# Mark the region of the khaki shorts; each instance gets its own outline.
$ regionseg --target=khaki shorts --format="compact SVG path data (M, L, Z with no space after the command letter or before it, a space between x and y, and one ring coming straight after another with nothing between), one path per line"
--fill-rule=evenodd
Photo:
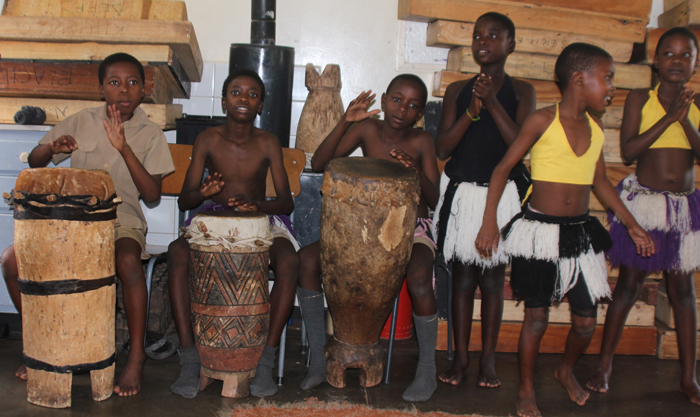
M150 255L145 251L146 245L146 240L144 232L139 229L131 228L120 225L118 221L115 224L115 242L120 239L125 238L129 238L133 239L137 241L141 247L141 259L146 260L150 258Z

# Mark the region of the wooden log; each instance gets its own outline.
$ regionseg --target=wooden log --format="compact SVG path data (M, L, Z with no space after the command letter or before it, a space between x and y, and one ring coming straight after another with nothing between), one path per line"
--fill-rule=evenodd
M659 290L659 299L656 308L655 316L657 320L665 325L671 329L675 329L675 319L671 303L668 297L665 286L662 286ZM698 312L698 315L700 315L700 299L696 299L696 304ZM700 330L700 323L698 327Z
M444 70L435 73L433 80L433 88L432 95L436 97L443 97L447 86L453 82L471 78L477 74L473 73L463 73L456 71L448 71ZM542 102L554 103L561 101L561 93L556 83L552 81L548 81L525 79L525 81L530 82L535 88L537 101ZM616 105L623 106L629 90L621 89L617 89L611 105Z
M75 63L47 62L43 61L35 62L0 60L0 97L23 97L92 100L99 101L101 98L99 90L98 71L99 64L93 63ZM161 68L147 65L144 69L145 77L143 103L172 104L173 94Z
M103 106L105 102L95 101L73 100L45 99L27 98L12 98L0 97L0 124L14 124L14 114L21 109L22 106L36 106L41 108L45 111L47 116L46 125L54 125L61 121L67 117L87 108ZM150 120L157 124L164 130L170 130L176 128L175 119L182 117L182 105L176 104L142 104L141 107L147 114Z
M590 0L575 2L568 0L509 0L516 3L524 3L568 9L580 12L611 14L616 14L624 16L633 16L641 18L648 19L650 15L652 2L651 0L619 0L615 1L603 0ZM665 2L674 1L682 1L680 0L665 0Z
M656 48L659 40L662 34L666 32L669 28L655 28L651 29L648 29L647 33L646 50L646 58L647 62L652 63ZM696 36L700 38L700 29L693 29L692 31ZM695 78L695 76L692 77Z
M553 55L559 55L566 45L576 42L587 42L601 47L610 53L615 61L625 63L630 62L634 42L613 40L584 35L580 35L548 30L528 29L516 29L515 39L516 45L515 51ZM429 24L427 31L427 45L436 47L471 46L474 23L458 22L443 20L439 20Z
M163 0L6 0L2 14L8 16L59 17L77 17L123 19L169 20L188 21L185 1Z
M144 44L167 45L174 51L187 76L189 81L197 82L201 81L203 63L201 54L192 22L130 20L87 18L50 18L0 16L0 40L11 41L54 42L92 42L118 44Z
M508 58L505 69L508 74L514 77L551 81L556 81L554 70L557 57L546 55L514 52ZM651 68L645 65L638 65L617 63L615 67L615 78L614 82L616 87L625 89L646 88L651 87ZM480 67L473 59L471 48L463 47L455 47L448 52L447 70L474 73L479 71Z
M700 0L686 0L679 3L674 7L659 15L658 20L658 26L661 28L669 28L679 26L694 28L700 28Z
M615 354L622 355L655 355L657 350L657 329L653 327L625 327ZM549 323L540 345L540 353L563 353L567 337L571 326L567 324ZM522 328L522 323L516 322L503 322L500 330L496 352L517 352L519 335ZM469 350L474 351L481 351L481 321L473 322ZM591 344L585 352L587 354L599 354L602 340L603 326L597 325ZM440 320L438 326L438 335L437 350L447 350L447 321Z
M658 340L657 352L660 359L679 359L679 356L676 331L667 327L663 323L657 322ZM697 359L700 359L700 338L698 338L698 342Z
M639 300L632 308L625 324L627 326L654 327L655 306L649 305ZM571 324L571 317L570 304L567 302L562 302L557 304L553 304L549 313L549 323L556 323ZM513 300L505 300L502 321L524 321L524 303ZM597 324L604 324L609 304L598 304ZM481 299L476 299L474 302L473 320L481 320Z
M524 3L516 3L496 0L492 1L470 0L443 0L439 2L432 0L399 0L398 11L398 19L423 22L430 22L440 19L468 22L475 22L478 17L487 12L496 10L510 17L518 29L540 29L596 36L604 32L607 38L636 42L644 42L648 18L625 17L587 13L583 13L579 10L569 10Z

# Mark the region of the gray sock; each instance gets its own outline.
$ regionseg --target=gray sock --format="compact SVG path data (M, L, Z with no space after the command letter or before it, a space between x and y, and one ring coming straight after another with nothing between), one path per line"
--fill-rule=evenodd
M181 371L179 377L175 383L171 385L171 390L175 393L187 398L195 398L198 392L200 385L200 380L199 378L201 365L199 356L196 345L194 345L188 348L181 349L178 351L180 360Z
M326 381L326 361L324 351L326 341L324 300L322 292L310 291L297 286L297 293L304 323L306 324L307 334L309 342L310 354L310 362L308 372L306 377L302 382L300 387L304 390L309 390Z
M263 397L275 394L279 390L273 379L272 372L274 365L277 347L272 347L265 345L261 358L256 368L256 372L254 377L251 381L249 386L250 394L256 397Z
M427 401L431 397L437 386L436 377L435 352L437 340L438 321L437 314L426 316L417 316L413 315L419 349L419 359L415 377L413 382L406 390L403 394L403 400L411 402L416 402Z

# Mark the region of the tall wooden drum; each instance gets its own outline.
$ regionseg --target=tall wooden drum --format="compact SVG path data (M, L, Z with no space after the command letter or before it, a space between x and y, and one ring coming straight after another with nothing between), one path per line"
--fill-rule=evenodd
M14 246L18 268L22 307L24 361L27 367L28 402L57 409L71 406L72 373L90 371L93 399L101 402L112 395L116 354L114 346L116 279L115 272L114 225L116 217L116 206L119 202L109 175L106 171L91 171L67 168L24 169L19 175L12 196L15 223Z
M253 375L267 340L270 308L268 286L269 251L272 241L268 216L260 213L220 211L196 214L185 234L190 244L190 278L191 314L196 342L202 365L201 371L202 387L206 386L210 378L224 381L222 396L236 398L246 397L249 393L249 380Z
M416 171L386 160L371 158L339 158L330 162L325 171L322 188L323 197L321 220L321 264L324 287L334 324L334 338L326 345L327 380L334 387L341 388L345 386L345 368L361 368L360 382L365 388L380 384L383 369L382 352L378 339L401 285L411 253L419 193L419 179Z

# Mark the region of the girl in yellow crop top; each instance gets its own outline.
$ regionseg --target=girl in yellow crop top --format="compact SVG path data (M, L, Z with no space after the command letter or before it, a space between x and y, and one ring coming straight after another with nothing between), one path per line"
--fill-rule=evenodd
M497 246L511 258L511 286L516 296L525 301L525 316L519 347L520 387L516 404L518 415L540 415L535 400L533 377L539 344L548 320L548 309L552 302L568 296L573 315L571 333L566 348L564 362L556 369L556 376L577 404L583 405L589 396L573 375L574 366L590 342L596 323L597 300L609 295L604 251L610 247L610 238L605 229L595 217L587 215L592 185L596 187L597 195L622 218L640 253L647 255L653 254L653 242L625 207L606 176L602 150L603 138L600 120L587 114L587 108L601 113L612 100L615 91L613 81L615 66L609 54L599 47L582 43L573 43L564 48L556 63L555 71L562 88L562 100L558 105L537 110L526 119L517 137L491 176L482 226L475 243L482 257L491 257ZM496 212L509 172L531 147L533 186L528 207L502 229L502 241L496 221Z
M695 187L695 160L700 157L700 134L697 129L700 123L699 97L685 85L698 66L698 40L692 32L685 28L674 28L667 31L660 37L654 58L654 65L660 81L656 89L639 89L631 91L626 100L620 138L621 153L626 162L637 162L635 172L621 181L617 188L623 202L645 230L651 235L656 247L656 254L646 258L638 255L618 216L609 216L613 248L607 254L612 266L619 267L619 277L606 318L600 358L595 375L587 385L593 391L606 392L609 388L613 355L629 312L641 293L644 280L649 273L663 271L675 318L682 374L680 387L693 403L700 405L700 387L696 379L697 323L693 274L700 266L700 192Z

